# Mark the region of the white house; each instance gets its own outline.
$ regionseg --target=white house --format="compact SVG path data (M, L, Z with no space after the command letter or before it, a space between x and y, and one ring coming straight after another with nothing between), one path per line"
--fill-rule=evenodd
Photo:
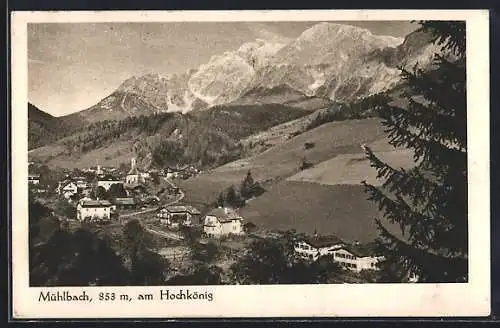
M233 234L235 235L239 235L244 233L242 224L243 218L233 209L225 207L221 207L214 209L207 214L204 219L203 231L207 236L212 237L219 237Z
M29 174L28 177L28 182L29 184L38 185L40 182L40 176L37 174Z
M67 182L59 183L59 185L57 189L57 192L61 195L62 195L67 199L77 194L78 190L76 183L75 183L71 181Z
M126 182L127 184L131 184L144 183L145 181L144 176L139 171L136 166L136 159L132 157L131 162L131 168L129 172L126 177Z
M360 245L350 245L345 243L336 237L332 236L316 236L312 238L308 238L298 241L295 245L295 251L300 257L314 261L316 261L319 257L328 255L332 256L334 261L338 262L341 266L347 269L358 272L362 270L378 270L377 263L383 258L379 256L374 256L368 248Z
M356 245L349 245L340 249L335 252L334 257L335 261L339 262L342 266L348 269L359 272L363 270L379 270L377 263L383 258L379 256L373 256L369 250L363 247Z
M88 220L92 221L93 220L109 220L113 206L109 201L105 200L95 200L84 198L79 201L77 207L77 218L79 221Z
M178 225L191 226L194 220L201 214L199 210L191 206L168 206L163 208L158 212L157 216L160 220L160 223L167 225L174 228L180 226Z
M106 177L99 178L97 184L97 186L100 186L103 187L107 192L113 184L122 184L124 183L120 180L116 178L108 176L104 176Z
M341 240L334 236L315 236L311 238L306 238L298 241L294 246L296 254L303 258L316 261L319 257L329 255L334 255L335 251L341 249L346 244Z

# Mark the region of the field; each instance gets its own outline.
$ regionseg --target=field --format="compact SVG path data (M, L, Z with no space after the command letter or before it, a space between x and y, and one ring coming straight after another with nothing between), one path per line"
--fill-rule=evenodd
M363 152L361 145L366 144L382 159L394 166L407 168L413 165L412 154L404 150L396 150L389 145L380 122L376 118L329 123L280 143L260 154L230 163L191 179L182 181L177 184L186 192L186 200L195 203L207 204L214 201L219 193L231 184L238 186L249 169L255 180L263 182L266 193L249 201L247 205L240 210L241 215L261 228L282 230L295 229L300 232L311 233L317 231L322 234L333 234L347 241L370 242L379 235L374 219L381 215L376 204L368 200L361 182L365 180L376 185L376 172L370 165ZM299 166L303 157L315 165L300 172ZM311 143L315 145L306 149L305 143ZM389 226L391 231L397 232L394 226Z
M363 180L373 185L380 186L383 180L377 179L377 171L371 167L369 161L364 153L358 154L351 154L339 155L329 160L320 163L314 167L300 172L289 178L290 181L297 181L312 182L330 185L359 185ZM414 163L412 157L411 151L388 151L386 152L376 152L376 156L393 167L397 168L401 167L407 169L412 167Z
M316 231L321 234L333 234L346 241L371 242L378 234L374 220L379 214L376 205L368 200L362 186L346 185L340 185L330 186L313 183L284 181L273 186L264 194L248 203L240 212L244 219L267 229L274 229L283 230L294 229L299 232L312 233Z

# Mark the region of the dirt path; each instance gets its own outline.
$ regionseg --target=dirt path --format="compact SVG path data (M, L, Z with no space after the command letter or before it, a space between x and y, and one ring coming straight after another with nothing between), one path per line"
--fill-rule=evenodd
M172 232L168 232L160 230L156 230L149 227L145 225L145 230L149 232L158 236L175 240L183 240L184 238L180 235ZM150 209L139 211L140 212L131 213L120 216L120 218L126 218L143 214L150 213L156 211L162 207L156 207ZM165 206L169 206L174 205L180 202L185 196L183 191L179 189L179 196L174 200L164 205ZM173 188L178 187L166 178L163 179Z
M151 233L159 236L162 237L179 241L185 239L180 235L172 232L168 232L160 230L156 230L149 228L151 227L146 226L145 229L147 231Z

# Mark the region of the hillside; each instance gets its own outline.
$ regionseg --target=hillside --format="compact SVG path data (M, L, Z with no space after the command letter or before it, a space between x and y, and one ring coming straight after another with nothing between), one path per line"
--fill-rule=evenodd
M49 144L65 136L70 134L77 129L81 127L81 122L77 119L55 117L41 110L32 104L28 102L28 148L29 150Z
M309 114L310 112L282 105L268 105L238 106L218 106L205 111L190 114L172 113L160 113L147 116L131 116L122 120L109 120L92 123L86 129L46 146L34 150L29 153L30 159L45 162L51 165L67 167L83 167L99 163L103 165L117 165L128 162L131 156L136 156L145 165L153 164L161 167L176 164L195 164L201 167L213 167L240 157L243 150L240 139L271 127Z
M288 106L310 110L315 110L329 106L332 102L331 99L305 95L304 93L294 89L288 85L285 84L272 87L265 87L259 86L249 90L242 95L236 100L230 103L233 105L269 104L284 104Z
M264 228L273 229L295 229L302 232L311 233L315 230L336 235L346 240L366 242L372 241L377 235L374 219L380 214L372 202L367 201L361 182L365 179L376 184L380 183L376 178L376 173L366 160L361 145L365 144L371 147L374 152L395 166L408 168L413 166L412 153L402 150L395 150L389 145L381 122L375 118L329 122L290 138L276 142L274 146L261 153L232 162L187 180L177 182L186 193L186 201L200 206L212 203L223 190L231 185L238 186L249 169L254 179L262 183L267 192L250 201L240 211L244 218ZM304 158L314 166L301 171L299 166ZM303 123L308 121L305 117L295 121ZM286 127L291 122L280 125Z
M270 182L283 180L299 172L299 167L304 157L313 164L317 164L323 161L328 160L338 155L361 153L360 145L364 143L368 144L384 138L383 127L378 119L373 119L354 120L328 123L281 142L261 153L234 161L202 174L192 179L180 182L182 187L186 189L189 198L196 202L208 202L213 201L220 191L231 184L239 184L249 169L256 180ZM315 146L310 149L305 149L305 143L311 143Z
M118 91L116 91L93 106L85 110L81 111L65 116L66 119L79 119L83 121L87 124L109 120L120 120L128 117L144 115L150 115L155 113L162 112L161 108L156 107L150 103L138 96L133 94L129 94Z
M268 187L265 194L251 201L240 210L241 215L247 220L261 227L268 229L285 230L294 229L299 232L312 234L316 231L325 235L332 234L347 242L370 243L379 235L374 220L378 215L378 210L375 204L367 200L362 186L350 185L344 185L330 186L313 183L283 181Z

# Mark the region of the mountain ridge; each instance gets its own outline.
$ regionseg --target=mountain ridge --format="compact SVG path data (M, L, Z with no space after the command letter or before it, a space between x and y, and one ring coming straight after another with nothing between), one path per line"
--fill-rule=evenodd
M325 100L346 102L391 88L400 81L398 65L404 62L413 63L431 55L424 51L431 39L422 32L418 33L412 32L404 38L372 34L369 30L345 24L323 22L312 26L296 38L284 43L267 41L260 39L244 43L237 49L212 56L208 62L180 74L169 74L162 76L156 73L134 76L126 80L110 95L106 97L97 104L79 112L84 119L95 121L104 119L109 108L101 104L106 98L128 94L132 96L130 107L122 111L122 117L166 111L171 112L175 111L184 112L204 110L217 105L236 103L242 98L248 97L248 93L253 90L267 90L286 85L295 92L285 91L283 95L274 94L277 102L288 103L301 93L310 98L315 97ZM89 110L94 114L85 114ZM112 108L120 109L120 105ZM95 120L89 117L95 115ZM98 113L100 108L103 113Z

